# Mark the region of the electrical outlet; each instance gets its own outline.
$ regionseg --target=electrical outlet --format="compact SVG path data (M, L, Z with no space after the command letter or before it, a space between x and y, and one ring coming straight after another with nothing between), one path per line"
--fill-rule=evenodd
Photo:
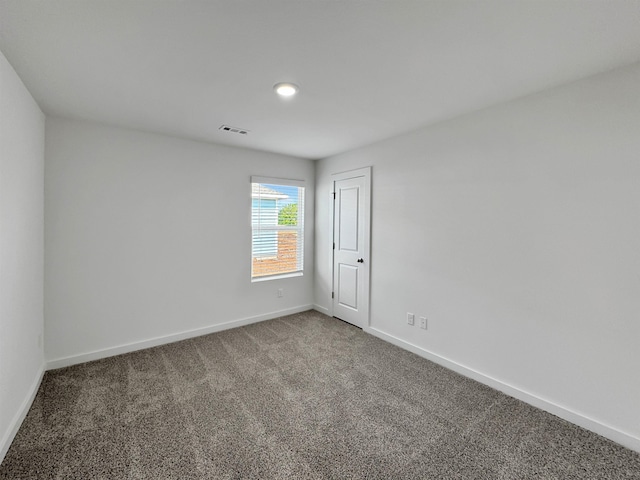
M281 288L277 290L277 297L280 298L284 296L284 290Z
M415 323L415 315L412 313L407 313L407 323L410 325L414 325Z
M421 328L426 330L427 328L427 317L423 316L421 316L420 319L420 326Z

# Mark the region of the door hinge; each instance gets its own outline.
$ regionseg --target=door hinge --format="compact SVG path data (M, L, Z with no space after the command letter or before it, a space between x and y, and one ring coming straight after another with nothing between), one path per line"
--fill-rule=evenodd
M335 250L335 241L333 244L333 250Z
M332 292L332 300L334 297L334 292Z
M332 194L333 196L334 201L336 198L336 193L334 192Z

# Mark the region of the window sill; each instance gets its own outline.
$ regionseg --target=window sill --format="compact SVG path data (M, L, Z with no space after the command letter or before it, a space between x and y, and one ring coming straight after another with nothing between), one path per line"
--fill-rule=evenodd
M271 280L283 279L288 278L299 277L303 276L302 270L297 272L293 272L289 273L264 276L256 277L251 279L251 283L257 282L261 282Z

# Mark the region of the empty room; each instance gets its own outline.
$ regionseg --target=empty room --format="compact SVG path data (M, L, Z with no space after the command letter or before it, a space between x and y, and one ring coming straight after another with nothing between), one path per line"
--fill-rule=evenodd
M640 0L0 0L0 479L640 479Z

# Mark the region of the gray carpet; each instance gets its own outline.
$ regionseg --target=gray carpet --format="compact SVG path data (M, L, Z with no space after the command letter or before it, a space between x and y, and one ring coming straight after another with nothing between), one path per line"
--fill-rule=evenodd
M640 479L640 455L562 420L384 342L338 320L311 311L190 340L63 369L47 372L31 409L0 468L0 479L25 479L227 479L381 478L413 479Z

